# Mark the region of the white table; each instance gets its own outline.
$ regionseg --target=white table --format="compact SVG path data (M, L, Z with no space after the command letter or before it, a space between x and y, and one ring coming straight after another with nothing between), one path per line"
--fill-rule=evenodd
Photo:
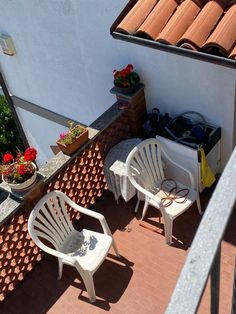
M130 152L135 146L141 142L141 139L137 138L130 138L132 139L125 140L119 143L112 148L108 153L105 160L104 167L104 172L109 191L112 191L117 202L120 196L127 202L134 196L136 195L136 190L130 182L126 173L126 169L125 164L127 157Z

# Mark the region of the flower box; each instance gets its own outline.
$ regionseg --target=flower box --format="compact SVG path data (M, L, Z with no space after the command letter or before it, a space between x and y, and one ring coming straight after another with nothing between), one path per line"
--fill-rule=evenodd
M76 151L85 143L88 141L88 129L85 128L81 134L78 137L74 138L72 142L67 144L63 143L61 139L60 139L56 142L61 151L67 155L71 155Z

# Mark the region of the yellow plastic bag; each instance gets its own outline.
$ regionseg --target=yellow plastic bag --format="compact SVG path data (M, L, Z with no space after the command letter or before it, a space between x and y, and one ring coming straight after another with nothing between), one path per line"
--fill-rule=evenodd
M204 148L199 148L199 150L201 157L201 182L205 187L209 187L214 183L216 179L206 159L205 153L203 149Z

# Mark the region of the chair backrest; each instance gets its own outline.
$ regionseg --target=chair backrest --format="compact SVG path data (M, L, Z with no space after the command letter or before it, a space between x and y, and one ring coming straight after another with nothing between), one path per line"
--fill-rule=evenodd
M54 191L45 195L35 206L30 215L28 223L28 228L30 235L36 244L42 249L44 248L45 244L40 239L40 238L45 240L53 245L56 250L60 250L61 247L68 236L72 233L74 229L68 216L66 208L67 198L62 192L58 191Z
M165 177L164 176L163 167L161 157L161 146L160 141L159 143L157 139L151 138L142 142L135 147L129 154L127 158L126 163L127 174L131 182L139 191L144 192L142 189L150 191L155 185L158 181L162 181Z

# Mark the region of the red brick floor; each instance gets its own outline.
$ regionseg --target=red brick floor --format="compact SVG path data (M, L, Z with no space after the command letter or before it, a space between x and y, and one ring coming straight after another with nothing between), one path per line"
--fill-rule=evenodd
M115 202L113 196L110 192L106 192L101 200L94 206L96 210L104 214L113 233L122 257L120 260L114 257L113 249L94 277L97 300L94 304L89 303L87 294L76 270L69 266L65 266L61 282L57 280L57 261L53 257L47 256L34 270L17 289L7 296L6 300L0 306L0 314L37 314L48 313L52 314L97 313L103 313L107 312L121 314L127 313L132 314L164 313L187 255L193 238L201 219L195 205L175 221L173 233L175 239L172 246L167 246L164 239L162 220L155 209L149 208L144 224L154 230L153 232L139 225L141 208L136 218L133 213L135 199L127 203L121 200L118 206ZM236 219L234 214L229 225L222 246L221 275L221 290L220 313L230 313L232 289L233 273L236 249ZM82 217L78 225L99 230L100 226L93 220ZM209 313L209 289L207 289L198 313ZM203 192L201 199L204 209L210 196L211 190Z

